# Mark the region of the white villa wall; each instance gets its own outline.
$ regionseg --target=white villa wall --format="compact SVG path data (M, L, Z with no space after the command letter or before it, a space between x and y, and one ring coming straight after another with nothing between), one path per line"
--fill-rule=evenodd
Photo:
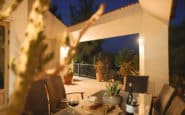
M95 24L91 26L88 30L82 37L80 41L86 41L100 39L104 39L112 37L120 36L125 35L136 33L138 33L138 32L140 28L140 23L142 11L140 6L139 4L135 4L125 8L124 9L109 13L102 16ZM83 27L84 23L79 24L71 27L69 27L69 29L75 37L79 31L80 28Z
M171 7L173 0L139 0L139 2L141 6L146 12L151 13L149 14L155 16L155 18L157 18L161 21L162 21L167 24L168 24L170 14L171 8Z
M113 37L125 35L136 33L138 33L138 32L140 28L140 24L138 20L142 19L141 18L141 14L140 16L139 13L134 15L126 17L125 17L112 21L102 24L93 26L90 28L89 29L83 36L81 40L82 41L86 41L100 39L110 38ZM74 34L75 35L78 31L75 31ZM130 23L131 22L133 23Z
M63 32L67 30L67 27L60 21L58 21L60 20L56 18L52 13L48 11L49 12L46 12L44 20L45 22L45 33L48 39L51 39L56 37L61 38L62 38L62 36Z
M15 12L14 11L10 18L10 64L12 59L12 58L17 57L19 56L19 52L22 41L23 43L25 29L28 21L28 1L26 0L24 0L20 5ZM11 94L13 90L14 83L15 77L14 73L13 73L10 68L9 73L9 94ZM6 2L10 1L12 0L6 0Z
M158 95L159 92L164 83L169 83L169 79L168 60L168 24L166 24L162 21L161 21L156 18L152 16L147 13L143 13L143 15L141 23L142 24L141 26L140 37L144 39L144 62L144 69L143 74L145 75L149 75L149 92L152 92L154 96L155 95Z
M53 52L54 52L54 58L44 67L47 69L51 69L49 68L56 67L58 64L59 66L60 60L60 46L57 40L53 38L62 38L63 36L62 37L63 32L67 30L67 27L62 23L52 14L48 11L49 12L46 12L44 20L45 22L45 29L44 31L47 38L46 41L48 44L48 51Z

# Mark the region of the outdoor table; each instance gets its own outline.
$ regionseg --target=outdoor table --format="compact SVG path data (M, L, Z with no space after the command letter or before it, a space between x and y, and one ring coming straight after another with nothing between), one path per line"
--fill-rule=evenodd
M101 106L95 109L90 108L92 104L92 102L89 102L89 100L87 98L83 100L80 100L79 106L75 107L75 111L76 111L75 115L106 115L106 111L108 107L112 107L110 105L106 105L104 104ZM141 115L149 115L151 105L152 95L150 94L144 93L142 94L133 94L136 98L137 100L139 105L138 106L138 113L136 114ZM107 115L125 115L125 105L127 97L127 92L122 92L123 101L122 101L121 105L119 105L115 106L113 110L107 113ZM60 112L55 113L55 115L73 115L72 113L72 109L69 107L68 107L64 109L59 111Z

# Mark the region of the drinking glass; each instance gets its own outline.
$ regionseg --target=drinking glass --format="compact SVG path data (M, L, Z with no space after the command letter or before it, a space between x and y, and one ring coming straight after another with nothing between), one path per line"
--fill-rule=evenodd
M79 98L77 97L71 97L69 100L68 105L69 103L69 107L70 105L72 109L72 114L75 115L75 108L79 103Z

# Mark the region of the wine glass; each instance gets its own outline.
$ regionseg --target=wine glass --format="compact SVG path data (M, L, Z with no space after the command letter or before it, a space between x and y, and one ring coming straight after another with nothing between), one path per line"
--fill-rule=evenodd
M69 103L69 107L70 105L72 109L72 114L75 115L75 108L79 103L79 98L77 97L71 97L69 100L68 105Z

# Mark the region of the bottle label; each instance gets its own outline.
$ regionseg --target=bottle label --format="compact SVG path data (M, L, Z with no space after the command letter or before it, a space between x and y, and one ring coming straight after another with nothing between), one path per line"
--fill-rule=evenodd
M134 107L131 105L126 104L126 112L130 113L134 113Z

